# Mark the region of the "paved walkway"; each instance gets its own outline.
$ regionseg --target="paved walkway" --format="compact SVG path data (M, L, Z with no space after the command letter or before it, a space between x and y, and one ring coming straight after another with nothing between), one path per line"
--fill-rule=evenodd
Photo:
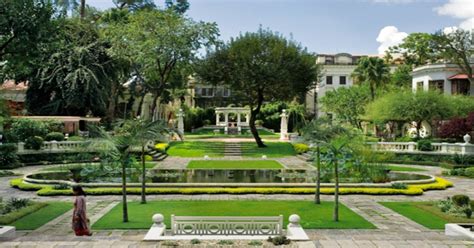
M422 226L388 209L377 203L379 201L422 201L437 200L460 193L468 195L474 199L474 181L470 179L451 177L447 178L455 183L455 187L442 191L429 191L421 196L381 196L345 195L341 196L341 202L376 226L376 230L307 230L312 242L295 243L288 247L361 247L380 247L384 248L397 247L474 247L474 242L445 236L442 231L429 230ZM123 230L95 231L93 237L73 237L70 226L71 212L67 212L37 230L28 232L19 232L18 237L8 242L0 242L0 247L111 247L115 248L124 247L164 247L163 243L149 242L141 242L146 230ZM148 196L148 200L235 200L241 199L254 200L313 200L313 195L261 195L252 194L246 195L156 195ZM92 224L120 202L121 196L88 196L88 212ZM34 192L25 192L10 188L8 184L9 178L1 178L0 183L0 196L13 196L45 201L72 201L72 197L37 197ZM37 167L27 167L16 169L20 173L25 173L44 168L44 166ZM441 168L422 166L430 174L437 175L441 173ZM216 243L206 242L192 247L217 247ZM248 247L246 241L238 241L231 247ZM332 200L333 196L323 195L321 200ZM139 200L139 196L130 196L128 200L133 201ZM183 247L190 246L188 242L183 241L178 244ZM266 243L266 247L272 247Z

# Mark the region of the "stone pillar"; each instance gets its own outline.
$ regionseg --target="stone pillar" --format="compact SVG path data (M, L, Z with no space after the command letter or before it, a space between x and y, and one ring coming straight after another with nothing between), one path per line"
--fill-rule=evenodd
M241 114L239 113L237 113L237 126L240 127L241 118Z
M184 110L180 109L179 110L176 116L177 116L178 120L177 128L179 133L182 135L184 135L184 116L185 116L183 111Z
M280 140L288 140L288 131L287 116L285 108L280 116L281 118L280 135Z
M220 124L220 113L216 113L216 126L219 126Z
M250 118L250 114L246 114L246 124L249 125Z
M229 113L226 112L225 115L225 126L228 127L228 121Z

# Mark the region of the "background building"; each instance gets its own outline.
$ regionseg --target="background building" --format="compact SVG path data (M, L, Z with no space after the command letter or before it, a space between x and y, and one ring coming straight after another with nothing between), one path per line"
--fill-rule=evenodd
M461 73L459 67L453 64L439 63L441 64L431 64L418 67L413 70L412 75L413 76L412 83L412 87L413 91L421 90L438 90L448 95L467 95L474 96L474 85L470 84L466 74Z

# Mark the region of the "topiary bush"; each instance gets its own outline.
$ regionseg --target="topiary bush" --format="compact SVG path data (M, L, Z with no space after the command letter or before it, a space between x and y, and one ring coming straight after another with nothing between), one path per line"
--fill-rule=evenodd
M63 141L65 138L64 134L59 132L50 132L52 133L48 133L45 138L46 141Z
M305 144L301 143L295 143L297 144L293 144L294 150L297 152L295 153L301 154L309 151L309 146Z
M433 148L431 142L432 144L431 140L427 139L420 139L420 141L419 139L417 143L418 149L418 150L423 151L433 151Z
M28 149L40 150L42 145L43 145L44 141L42 137L38 136L34 136L26 139L25 144L25 148Z
M470 204L470 200L469 196L465 195L455 195L451 198L454 204L459 207L465 206L469 206Z

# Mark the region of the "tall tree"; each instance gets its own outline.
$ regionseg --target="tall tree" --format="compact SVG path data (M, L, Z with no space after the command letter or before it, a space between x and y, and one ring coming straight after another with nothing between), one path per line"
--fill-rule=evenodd
M153 1L154 0L113 0L114 4L116 5L118 9L126 9L134 11L137 10L149 8L150 9L155 8L156 6Z
M474 50L474 36L473 31L469 31L460 29L455 30L450 32L439 31L433 35L433 47L439 54L442 58L449 62L456 64L462 72L462 73L466 74L472 88L474 88L474 76L473 72L474 68L473 64Z
M412 67L416 67L422 65L432 62L436 62L439 58L438 54L432 45L433 35L426 33L411 33L404 39L402 43L389 49L390 53L400 54L404 57L404 62Z
M3 82L5 78L19 80L26 80L29 75L33 74L38 65L37 59L40 55L42 46L49 41L50 35L55 32L54 13L52 6L47 1L33 0L2 0L0 3L0 82Z
M96 27L88 23L69 20L61 25L61 32L57 33L51 49L45 52L42 66L37 76L31 79L27 93L27 109L34 114L53 115L85 115L90 112L97 116L103 116L107 105L107 99L110 89L111 83L115 81L117 72L116 63L106 54L106 44L100 41Z
M322 108L327 112L335 113L337 119L341 120L349 123L356 128L362 129L362 118L365 113L366 106L370 101L370 93L369 88L365 85L360 86L356 86L348 88L344 87L339 88L335 90L326 92L325 96L321 100Z
M251 108L251 112L249 121L250 129L259 147L266 147L259 136L255 123L256 117L259 113L263 103L267 101L290 100L313 87L318 80L320 73L320 68L316 65L314 55L309 53L294 41L289 40L278 34L268 30L259 29L256 33L246 33L232 39L226 44L220 47L215 51L208 54L199 67L198 74L206 83L229 85L242 101L243 105L247 105Z
M173 85L170 80L176 68L187 65L197 58L197 54L200 49L213 45L217 39L218 30L215 23L197 22L176 13L170 10L165 11L159 10L142 10L129 15L125 24L111 25L108 30L107 35L112 45L109 51L111 55L118 58L122 58L141 69L146 88L153 96L151 111L152 116L156 115L157 100Z
M383 87L385 83L389 81L390 70L388 66L383 59L376 57L362 57L359 61L352 75L357 82L363 84L365 83L369 85L371 98L373 101L375 98L375 93L378 88Z
M54 0L53 2L55 6L56 6L59 8L63 15L67 15L67 12L75 10L79 5L80 4L76 1L78 0Z
M165 0L165 4L167 9L170 9L180 14L184 14L189 8L190 4L189 4L188 0Z

